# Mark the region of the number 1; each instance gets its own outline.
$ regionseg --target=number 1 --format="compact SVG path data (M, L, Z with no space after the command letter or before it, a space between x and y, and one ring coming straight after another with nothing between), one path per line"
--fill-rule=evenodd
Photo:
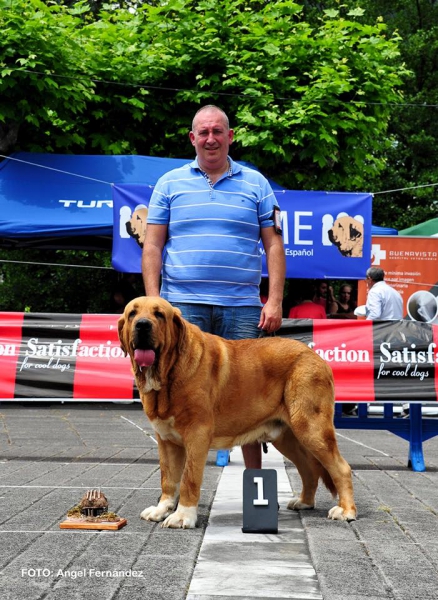
M255 484L257 485L257 498L253 500L253 505L257 506L264 505L268 505L269 503L268 499L264 499L263 478L261 477L254 477L253 479Z

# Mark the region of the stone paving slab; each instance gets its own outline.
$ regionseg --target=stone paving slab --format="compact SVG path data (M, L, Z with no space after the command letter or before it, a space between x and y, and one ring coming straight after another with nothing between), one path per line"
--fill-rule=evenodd
M158 498L160 482L156 444L147 434L153 434L139 404L106 403L74 403L35 405L1 402L0 407L0 592L2 600L73 600L90 596L112 600L187 600L194 569L198 563L207 524L220 523L224 547L243 534L213 503L223 470L215 466L215 451L209 454L201 496L199 526L196 530L163 530L156 524L139 520L140 512ZM316 510L290 514L297 525L279 534L272 545L279 553L269 549L273 571L280 579L291 565L281 560L283 545L295 543L298 563L308 552L323 600L438 600L438 437L423 443L427 472L415 473L407 468L408 443L387 431L339 430L338 439L342 453L352 466L359 520L349 524L330 521L325 517L334 502L325 488L318 489ZM88 487L100 487L108 496L111 508L128 519L128 525L117 532L77 531L59 530L68 508L76 504ZM258 578L257 597L251 589L234 590L232 595L220 595L220 600L273 599L272 590L264 589L264 582ZM288 463L285 470L292 488L299 491L300 484L296 469ZM205 590L195 600L219 600L219 593ZM237 494L234 512L240 511ZM261 558L254 554L254 565ZM230 574L236 576L231 563Z

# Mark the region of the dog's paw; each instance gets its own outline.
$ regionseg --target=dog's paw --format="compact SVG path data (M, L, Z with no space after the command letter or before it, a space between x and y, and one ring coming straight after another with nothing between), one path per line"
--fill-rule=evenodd
M329 510L328 517L329 519L343 521L351 522L356 520L357 516L356 510L352 509L346 512L341 506L335 506Z
M297 497L293 497L289 502L287 506L288 511L289 510L307 510L312 509L314 508L314 504L310 505L304 503L299 500L301 499Z
M177 510L166 518L160 527L167 528L182 528L184 529L195 528L197 520L197 511L196 507L186 507L179 504Z
M151 506L143 510L140 516L141 519L146 520L158 522L162 521L172 513L173 507L167 503L160 503L156 506Z

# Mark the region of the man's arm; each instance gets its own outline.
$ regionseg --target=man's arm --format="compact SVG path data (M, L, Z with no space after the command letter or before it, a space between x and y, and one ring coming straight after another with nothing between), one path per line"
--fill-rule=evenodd
M282 236L276 233L274 227L261 228L261 238L266 254L269 283L269 287L268 300L262 310L259 327L269 333L272 333L280 328L282 320L282 306L284 291L284 287L286 267L284 248Z
M160 296L160 277L162 265L162 254L165 243L167 239L168 229L168 225L147 224L146 235L142 255L142 271L143 279L146 295L151 296Z

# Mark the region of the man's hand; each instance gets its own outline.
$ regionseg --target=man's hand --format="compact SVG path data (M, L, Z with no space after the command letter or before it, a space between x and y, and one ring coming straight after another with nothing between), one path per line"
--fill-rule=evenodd
M262 309L259 323L258 327L267 333L272 333L276 331L281 327L282 321L282 303L276 303L268 299L268 300Z

